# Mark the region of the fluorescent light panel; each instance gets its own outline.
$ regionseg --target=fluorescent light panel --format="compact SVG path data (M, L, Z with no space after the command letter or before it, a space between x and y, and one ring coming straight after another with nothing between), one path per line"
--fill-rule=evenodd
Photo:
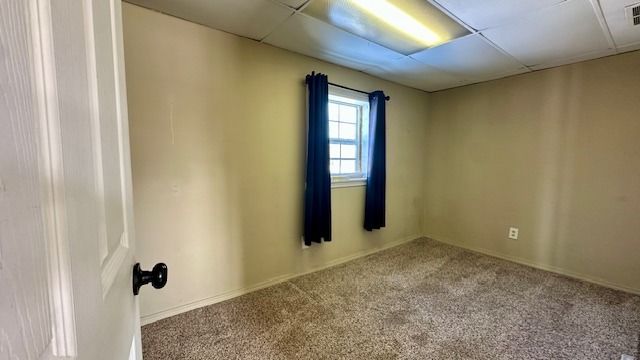
M351 0L355 5L364 11L377 18L393 28L401 32L426 46L432 46L440 42L440 36L414 18L410 15L387 0Z
M445 14L425 0L315 0L303 11L307 14L354 34L403 54L408 55L468 34L467 30Z

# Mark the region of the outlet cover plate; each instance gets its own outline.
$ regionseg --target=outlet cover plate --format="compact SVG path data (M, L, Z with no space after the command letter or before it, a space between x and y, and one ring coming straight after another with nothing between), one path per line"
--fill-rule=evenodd
M519 233L519 229L514 227L510 227L509 230L508 236L510 239L517 240L518 238Z

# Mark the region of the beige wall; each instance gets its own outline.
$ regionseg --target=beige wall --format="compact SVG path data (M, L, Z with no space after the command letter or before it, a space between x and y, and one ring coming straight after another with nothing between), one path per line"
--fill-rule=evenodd
M422 235L424 134L428 94L374 78L364 74L130 5L124 4L124 31L138 258L147 268L160 261L167 262L169 269L168 285L163 290L143 289L140 299L143 319L163 311L162 316L229 295L232 291L325 266L339 260ZM332 189L334 242L301 250L301 233L305 143L305 99L304 76L313 70L328 74L331 80L361 89L382 89L392 97L387 109L388 127L388 178L387 229L370 233L363 231L364 187Z
M640 293L640 61L640 51L431 94L431 107L426 134L425 234L434 238ZM516 241L507 239L508 226L520 227L520 238Z

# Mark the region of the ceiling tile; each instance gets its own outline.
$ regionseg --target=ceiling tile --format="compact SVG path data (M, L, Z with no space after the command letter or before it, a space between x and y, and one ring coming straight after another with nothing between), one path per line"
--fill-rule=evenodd
M297 14L291 17L263 41L266 43L344 66L360 70L402 57L402 55L393 51L303 14Z
M294 9L298 9L308 1L309 0L276 0L279 2Z
M442 71L427 65L421 63L409 57L398 59L363 70L367 73L391 81L426 91L434 91L464 85L470 82L462 78Z
M485 0L481 1L475 0L434 0L468 25L478 30L481 30L507 23L517 18L525 16L533 11L565 1L566 0Z
M633 26L626 15L625 10L627 6L639 4L639 0L606 0L600 2L607 24L618 48L624 48L631 45L640 43L640 25Z
M495 48L479 35L472 35L458 39L437 47L425 50L410 56L422 63L441 69L450 73L459 74L464 77L471 80L484 80L502 76L504 73L510 75L529 71L524 66L509 56L504 54Z
M260 40L270 33L277 25L293 14L293 10L277 3L267 0L191 0L187 1L181 0L127 0L130 2L136 4L207 26L253 39Z
M482 34L526 65L533 66L552 62L561 59L576 57L587 53L608 50L610 46L600 24L592 6L588 0L571 0L555 6L533 13L526 17L503 26L483 31Z

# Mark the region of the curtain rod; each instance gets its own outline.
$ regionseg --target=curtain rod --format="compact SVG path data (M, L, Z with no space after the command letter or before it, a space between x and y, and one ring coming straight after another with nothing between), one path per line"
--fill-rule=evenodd
M329 82L328 83L328 84L341 88L357 92L369 95L371 93L364 91L341 85L335 83ZM388 101L390 100L390 96L385 96L385 100ZM312 75L315 75L315 71L312 71ZM305 80L305 84L307 82L306 78Z
M328 84L341 88L357 92L369 95L371 93L364 91L360 90L345 86L337 84L330 82L328 82ZM385 96L385 100L389 101L390 100L390 96Z

